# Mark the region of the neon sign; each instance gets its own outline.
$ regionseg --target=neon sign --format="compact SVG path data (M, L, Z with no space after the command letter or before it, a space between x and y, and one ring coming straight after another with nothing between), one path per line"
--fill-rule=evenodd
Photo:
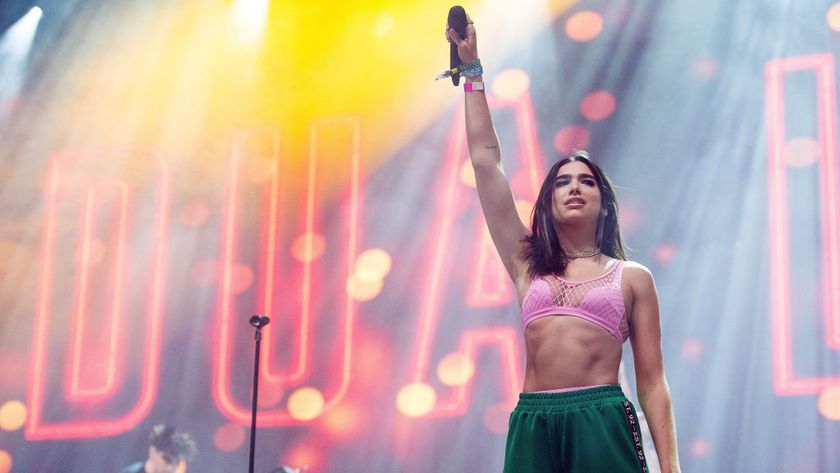
M26 437L33 440L117 435L137 425L150 411L156 399L158 389L161 324L163 313L170 183L168 163L155 150L132 149L54 154L46 179L39 274L34 326L31 378L28 401L29 411L26 427ZM58 367L48 365L50 351L65 351L64 390L55 390L49 381L61 379ZM131 352L140 358L128 360L127 350L118 348L128 343L130 333L140 334L139 349ZM154 209L150 214L130 215L131 202L142 200ZM137 397L129 409L122 408L127 393L122 391L130 381L139 385L130 392ZM133 291L127 291L128 273L139 268L144 277L132 278ZM128 154L136 165L129 169L112 164L124 160ZM54 335L69 324L69 340L60 340ZM93 417L89 412L111 412L117 409L123 413ZM76 254L76 258L59 257L70 249ZM61 302L69 299L74 301L70 308ZM125 251L130 240L132 257ZM133 373L125 372L131 366L138 367Z
M823 306L828 348L840 349L840 233L840 212L838 208L837 155L837 124L835 84L835 63L833 55L826 53L767 61L765 72L767 113L769 228L771 255L771 301L773 340L774 386L778 395L816 394L827 388L840 383L840 376L797 377L794 373L793 358L792 313L790 275L790 240L788 218L787 170L783 152L786 139L784 88L784 74L801 71L815 71L817 92L819 160L823 253Z

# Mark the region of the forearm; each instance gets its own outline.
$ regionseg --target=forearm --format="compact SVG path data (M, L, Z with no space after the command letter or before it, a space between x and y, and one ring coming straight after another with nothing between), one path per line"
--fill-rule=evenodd
M485 165L498 166L500 162L499 141L493 125L488 102L484 91L465 92L465 111L466 131L471 160L474 166L481 166ZM465 79L470 82L482 82L482 75Z
M481 90L465 91L465 110L466 132L471 162L476 169L500 168L500 159L499 142L493 124L485 92ZM463 72L472 77L463 77L468 82L483 82L481 67L478 54L476 33L473 23L467 14L466 36L463 37L448 24L446 34L448 40L457 47L458 54Z
M666 379L662 379L649 386L639 386L638 391L640 405L645 414L659 460L662 473L680 473L675 425L669 388Z

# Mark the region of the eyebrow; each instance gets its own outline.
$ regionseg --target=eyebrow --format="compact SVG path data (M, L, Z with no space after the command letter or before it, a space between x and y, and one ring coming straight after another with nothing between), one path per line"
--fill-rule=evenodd
M586 173L581 173L577 175L579 179L582 178L586 178L597 179L593 175ZM563 175L558 175L554 180L558 180L562 178L570 178L573 176L570 174L561 174Z

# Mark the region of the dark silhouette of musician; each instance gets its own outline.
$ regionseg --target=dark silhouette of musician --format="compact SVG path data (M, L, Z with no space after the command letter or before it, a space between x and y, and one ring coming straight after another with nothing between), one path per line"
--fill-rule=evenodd
M176 473L181 465L192 459L196 452L196 444L189 434L175 431L175 427L159 424L153 427L149 435L149 447L147 459L124 468L120 473Z

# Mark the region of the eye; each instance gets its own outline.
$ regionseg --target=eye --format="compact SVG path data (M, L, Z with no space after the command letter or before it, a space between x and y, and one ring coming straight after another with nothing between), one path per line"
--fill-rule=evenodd
M559 179L555 181L555 187L561 187L568 184L570 180L566 179Z
M595 180L590 178L587 178L581 181L588 186L596 186L597 184Z

